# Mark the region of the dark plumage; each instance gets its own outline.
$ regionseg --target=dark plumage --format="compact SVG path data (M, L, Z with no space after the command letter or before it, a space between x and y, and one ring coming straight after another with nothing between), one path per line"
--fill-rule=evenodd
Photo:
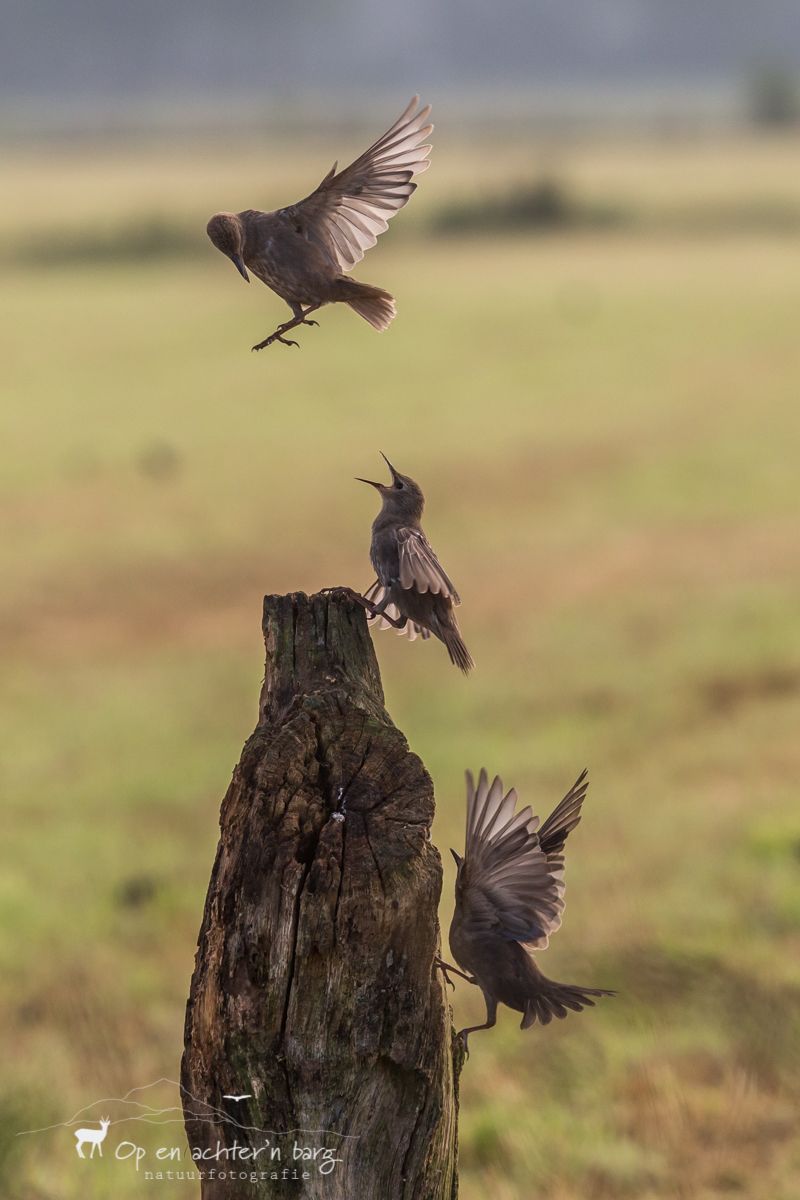
M460 598L452 582L441 566L421 527L424 497L419 485L409 477L399 473L383 455L392 475L392 483L388 485L369 480L362 480L377 489L382 499L382 509L373 523L370 557L378 578L361 600L370 613L369 620L384 628L391 626L404 633L410 638L436 636L447 648L451 661L466 673L475 665L460 634L453 606L460 604Z
M315 325L308 315L326 303L345 302L376 329L385 330L396 314L395 301L388 291L348 278L347 274L374 244L392 216L405 205L416 187L411 178L427 169L431 144L422 144L433 128L427 121L431 106L418 107L419 99L416 95L395 123L368 150L337 175L336 163L312 194L297 203L275 211L246 210L239 213L218 212L209 222L206 230L213 244L232 261L247 282L249 270L288 303L294 318L280 325L272 335L252 347L257 351L277 341L290 346L299 344L285 337L287 331L302 324Z
M557 983L543 976L528 951L546 949L550 935L560 927L564 905L564 843L579 821L588 782L585 770L542 827L529 806L515 814L517 795L513 788L505 796L499 776L490 785L483 769L476 788L472 775L467 773L466 845L464 858L452 851L457 865L456 904L449 935L451 951L469 982L477 984L483 992L487 1010L486 1023L459 1032L466 1051L469 1032L494 1026L499 1002L524 1014L520 1027L526 1029L538 1020L542 1025L594 1004L592 997L615 994L603 989ZM445 971L454 969L440 962Z

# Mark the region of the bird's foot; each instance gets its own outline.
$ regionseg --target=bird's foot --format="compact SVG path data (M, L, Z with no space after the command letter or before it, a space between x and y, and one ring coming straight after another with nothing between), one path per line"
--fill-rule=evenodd
M309 319L303 319L302 324L310 326L314 326L319 327L319 322L315 320Z
M360 598L360 594L350 587L343 585L339 585L335 586L327 587L321 589L321 594L333 595L338 594L351 597L352 598Z
M476 982L474 977L467 974L456 967L437 956L434 959L434 966L442 971L446 982L455 990L455 986L450 977L451 973L456 975L464 979L471 984Z
M468 1036L468 1030L465 1029L460 1031L456 1035L456 1040L459 1044L463 1053L465 1059L469 1059Z
M298 321L296 318L282 323L278 326L273 336L278 336L279 340L284 340L282 335L283 335L289 330L295 328L299 324L306 323L303 321ZM293 342L292 342L289 344L298 344Z
M342 596L354 601L371 613L373 606L362 594L349 587L340 585L321 589L321 594Z
M455 985L450 977L448 969L448 964L437 958L434 958L434 964L435 968L441 969L446 984L450 986L455 991Z
M264 340L256 345L252 346L252 351L259 351L271 345L276 342L289 346L299 346L298 342L284 337L282 327L280 327L274 333Z

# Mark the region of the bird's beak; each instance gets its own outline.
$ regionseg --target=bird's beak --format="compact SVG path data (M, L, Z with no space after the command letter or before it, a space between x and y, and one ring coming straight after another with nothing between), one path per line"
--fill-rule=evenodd
M464 860L455 850L451 848L451 853L456 863L456 867L460 867Z
M364 482L372 486L378 490L380 490L384 485L371 480L365 479L361 477L355 477L356 481Z
M393 478L393 482L397 482L399 474L385 455L381 450L381 455L389 468Z
M250 282L250 278L240 254L234 254L230 256L232 261L246 282Z

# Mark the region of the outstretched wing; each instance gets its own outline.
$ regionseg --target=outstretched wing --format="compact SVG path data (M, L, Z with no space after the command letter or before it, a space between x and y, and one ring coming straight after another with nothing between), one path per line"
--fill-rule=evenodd
M546 854L550 857L557 855L562 851L568 834L579 824L582 816L582 805L589 787L588 772L585 768L568 792L544 823L539 832L540 843Z
M436 555L420 528L402 527L397 531L397 537L399 560L399 585L405 590L415 590L421 593L430 593L442 595L456 605L461 603L460 598L452 582L440 564Z
M348 272L377 241L377 237L387 229L389 220L406 203L417 186L410 179L428 168L431 145L423 143L434 127L427 123L430 104L418 109L419 97L415 96L391 128L350 165L337 174L335 164L313 193L300 202L281 210L308 240L318 245L341 272Z
M414 641L418 637L425 639L431 638L430 631L408 620L403 628L394 630L398 635L407 637L410 641ZM365 594L365 598L375 605L380 605L387 591L377 579ZM376 625L379 630L394 628L389 621L385 619L383 615L375 616L367 616L368 625ZM393 603L389 603L384 611L395 620L399 620L401 616L400 610Z
M564 906L563 864L551 862L541 845L538 831L539 821L528 806L515 814L517 795L513 788L504 796L502 781L496 776L490 786L485 770L481 770L477 787L471 773L467 772L467 817L465 858L461 896L462 921L472 934L491 933L506 940L523 943L533 949L546 949L551 934L559 927Z

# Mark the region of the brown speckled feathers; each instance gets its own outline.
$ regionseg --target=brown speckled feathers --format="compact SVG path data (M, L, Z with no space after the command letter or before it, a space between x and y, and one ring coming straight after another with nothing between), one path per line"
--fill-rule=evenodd
M420 107L416 95L393 125L349 166L337 173L336 164L307 198L275 211L248 209L238 213L220 212L211 217L206 230L212 243L231 260L246 281L250 272L282 298L292 309L292 319L282 323L271 335L252 347L257 351L277 342L298 346L284 335L297 326L318 324L309 315L327 303L344 302L377 330L386 330L397 313L393 296L384 289L352 279L347 275L387 228L389 220L405 205L417 186L412 178L428 168L431 144L424 142L434 127L428 122L430 105Z

